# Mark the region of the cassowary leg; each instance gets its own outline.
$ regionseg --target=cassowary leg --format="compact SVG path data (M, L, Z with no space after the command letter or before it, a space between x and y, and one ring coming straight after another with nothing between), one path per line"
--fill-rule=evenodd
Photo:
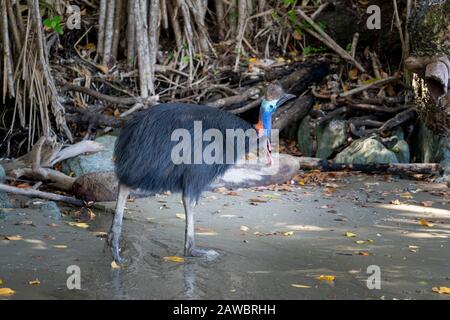
M194 257L206 257L209 259L213 259L219 255L216 251L196 248L195 243L194 218L194 211L193 209L195 205L196 201L191 199L188 195L183 194L183 202L185 213L186 218L185 233L185 238L184 255Z
M108 235L108 243L111 248L111 252L113 257L116 262L121 262L119 251L119 243L121 234L123 217L124 210L127 199L130 192L130 188L124 185L120 184L119 185L118 199L117 201L115 213L109 234Z

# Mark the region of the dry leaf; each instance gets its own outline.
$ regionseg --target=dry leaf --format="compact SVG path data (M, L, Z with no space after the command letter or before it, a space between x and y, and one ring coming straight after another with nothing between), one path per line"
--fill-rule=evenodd
M60 249L65 249L68 247L65 245L54 245L51 247L55 248Z
M450 294L450 288L448 287L434 287L433 286L432 291L440 294Z
M40 285L41 282L40 282L38 278L37 278L34 280L29 281L29 285Z
M68 225L76 227L85 229L89 227L90 226L86 223L74 222L67 222Z
M400 197L408 199L413 199L413 196L410 194L412 193L406 192L402 194L401 193Z
M331 275L319 275L321 276L317 277L318 280L331 282L335 280L335 276Z
M362 240L361 240L354 241L358 244L363 244L367 241Z
M311 286L298 284L291 284L292 287L297 288L311 288Z
M176 216L177 218L182 220L186 220L185 214L181 213L177 213Z
M419 224L423 226L430 227L434 226L434 224L428 222L423 218L422 217L419 221Z
M421 204L425 207L432 207L433 203L433 201L422 201Z
M291 236L295 233L292 231L287 231L289 232L284 232L283 235L286 236Z
M360 255L363 256L369 256L370 255L369 252L363 251L357 253Z
M15 291L9 288L0 288L0 296L10 296L15 294Z
M180 263L184 263L185 261L186 260L182 257L174 256L170 256L162 258L166 261Z
M357 233L347 232L345 234L346 237L355 237L358 235L356 234Z
M13 241L18 241L23 239L22 236L18 235L14 235L12 236L4 236L5 241L6 240Z
M398 205L402 205L402 202L400 200L396 199L392 201L391 200L391 204Z
M249 228L246 226L241 226L240 229L241 231L245 232L249 231Z
M114 269L120 269L121 267L116 263L117 262L113 260L111 263L111 268Z

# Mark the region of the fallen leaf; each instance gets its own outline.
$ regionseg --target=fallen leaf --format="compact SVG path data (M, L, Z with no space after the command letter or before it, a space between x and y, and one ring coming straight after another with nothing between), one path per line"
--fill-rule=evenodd
M287 231L289 232L284 232L283 235L286 236L291 236L295 233L292 231Z
M4 280L0 279L0 285L3 285L3 281Z
M398 205L402 205L402 202L400 200L396 199L396 200L391 201L391 204Z
M297 288L311 288L311 286L298 284L291 284L292 287Z
M4 236L5 241L6 240L13 241L18 241L23 239L22 236L18 235L14 235L12 236Z
M185 261L186 260L182 257L174 256L170 256L162 258L166 261L180 263L184 263Z
M345 234L346 237L355 237L358 235L356 234L357 233L347 232Z
M400 197L408 199L413 199L413 196L410 194L412 193L406 192L402 194L401 193Z
M0 296L10 296L15 294L15 291L9 288L0 288Z
M113 260L111 263L111 268L114 269L120 269L121 267L116 263L117 262Z
M51 247L55 248L60 249L65 249L68 247L65 245L54 245Z
M425 207L432 207L433 203L433 201L422 201L421 204Z
M78 222L67 222L68 225L76 227L85 229L89 227L90 226L86 223Z
M363 251L357 253L360 255L363 256L369 256L370 255L369 252Z
M448 287L434 287L433 286L432 291L440 294L450 294L450 288Z
M250 229L246 226L240 226L240 230L244 232L250 231L248 230Z
M434 224L430 223L423 218L422 217L419 221L419 224L423 226L430 227L434 226Z
M182 220L186 220L185 214L181 213L177 213L176 216L177 218Z
M317 277L318 280L331 282L335 280L335 276L331 275L319 275L321 276Z
M35 278L37 279L29 281L29 285L40 285L41 281L40 283L39 279Z
M362 240L361 240L354 241L358 244L363 244L367 241Z

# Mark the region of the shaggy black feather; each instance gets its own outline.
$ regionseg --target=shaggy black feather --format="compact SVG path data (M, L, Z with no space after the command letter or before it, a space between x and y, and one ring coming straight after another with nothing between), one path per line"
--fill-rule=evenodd
M182 104L159 104L136 114L126 125L122 130L115 147L115 158L116 174L120 182L129 187L142 189L155 192L162 192L168 190L175 192L182 192L193 199L197 200L203 190L216 178L222 175L230 168L231 164L174 164L171 158L172 148L180 142L171 140L171 136L174 130L182 128L187 129L191 135L192 145L191 160L195 159L193 146L194 142L194 121L201 121L203 132L209 129L217 129L221 131L225 140L226 129L242 129L246 131L254 126L231 113L202 105ZM226 159L226 145L224 141L223 158ZM203 142L202 152L210 142ZM245 146L247 154L249 150L247 138ZM227 142L236 144L236 140ZM236 160L236 153L233 158Z

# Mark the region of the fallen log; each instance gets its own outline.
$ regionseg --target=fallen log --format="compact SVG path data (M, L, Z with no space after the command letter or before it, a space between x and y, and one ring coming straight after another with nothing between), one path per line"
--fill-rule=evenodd
M29 189L24 189L11 186L0 183L0 191L30 197L35 197L57 201L63 202L78 206L83 206L84 202L80 200L75 198L56 194L47 192L39 191L31 188Z
M387 173L401 175L412 176L417 174L438 175L441 169L440 163L409 163L405 164L401 163L394 163L386 164L382 163L366 164L357 164L337 163L333 161L307 157L297 157L300 164L300 169L305 170L337 171L358 171L371 174L376 173Z

